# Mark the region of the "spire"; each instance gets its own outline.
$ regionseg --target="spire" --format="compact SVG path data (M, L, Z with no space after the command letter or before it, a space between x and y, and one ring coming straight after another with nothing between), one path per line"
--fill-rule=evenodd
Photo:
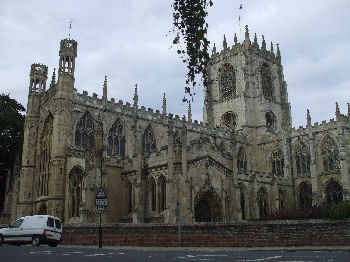
M281 56L279 46L279 44L276 44L277 48L276 55L276 57L280 64L281 60Z
M274 50L272 41L271 42L271 46L270 51L273 55L274 51Z
M52 79L50 84L50 88L54 86L56 82L56 69L54 68L52 76Z
M350 117L350 104L348 103L347 102L348 110L348 117Z
M336 101L336 112L335 113L337 122L339 119L340 121L340 111L338 103Z
M134 109L137 109L138 107L138 94L137 90L138 92L137 87L137 82L135 85L134 95L133 99L134 103L133 105Z
M307 126L311 126L311 118L309 109L307 109Z
M258 46L257 37L256 32L254 35L254 45Z
M264 35L262 35L262 45L261 49L264 50L266 50L266 43L264 37Z
M227 49L227 44L226 37L224 34L223 47L225 49Z
M235 46L238 42L237 37L235 32L234 37L234 40Z
M216 46L214 41L214 44L212 54L215 54L216 52Z
M192 120L191 106L191 102L189 100L188 107L188 121L191 122Z
M104 102L107 102L107 76L105 76L103 87L103 97L102 97Z
M166 97L164 92L163 99L162 114L164 117L166 114Z

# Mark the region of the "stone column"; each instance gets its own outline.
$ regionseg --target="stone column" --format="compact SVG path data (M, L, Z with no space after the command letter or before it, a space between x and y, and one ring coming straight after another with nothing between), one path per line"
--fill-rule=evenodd
M319 204L321 201L321 183L319 173L319 171L317 167L318 156L317 143L316 139L310 130L309 134L310 154L311 163L310 164L311 179L312 187L312 199L313 205Z

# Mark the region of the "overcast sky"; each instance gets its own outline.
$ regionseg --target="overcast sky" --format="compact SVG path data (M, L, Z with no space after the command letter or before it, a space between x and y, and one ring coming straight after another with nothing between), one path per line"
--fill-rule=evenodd
M62 0L58 1L48 0L0 0L0 92L8 94L26 106L28 92L30 65L35 62L45 64L49 67L48 86L51 79L53 68L58 66L59 40L68 37L69 19L73 19L71 35L78 43L78 56L76 61L75 86L80 94L84 90L102 97L102 87L105 74L108 78L108 96L116 99L132 103L135 82L139 87L139 105L161 110L163 93L166 92L168 112L180 115L187 114L187 105L181 102L184 92L186 67L177 55L175 49L168 49L172 42L172 35L166 36L172 28L172 15L171 0L126 0L122 1L112 0ZM248 1L224 0L214 0L214 5L209 10L209 31L208 36L212 46L215 41L218 51L222 50L222 40L225 33L230 47L233 43L233 36L236 31L239 38L244 34L244 25L248 24L251 37L257 32L259 45L263 34L267 42L279 43L292 111L293 126L306 125L306 108L311 112L312 122L327 120L334 117L335 102L338 101L342 113L347 114L347 102L350 102L350 0L295 0L291 1L271 0L252 0ZM203 92L199 87L192 109L194 119L202 120ZM243 8L241 15L241 26L238 25L239 6L242 2Z

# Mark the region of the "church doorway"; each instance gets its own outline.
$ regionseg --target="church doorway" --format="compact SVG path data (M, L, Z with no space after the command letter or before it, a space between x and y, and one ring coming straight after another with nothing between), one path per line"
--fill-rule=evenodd
M197 195L197 200L195 203L195 222L218 222L222 221L222 205L218 198L214 193L210 192L204 192L206 193Z

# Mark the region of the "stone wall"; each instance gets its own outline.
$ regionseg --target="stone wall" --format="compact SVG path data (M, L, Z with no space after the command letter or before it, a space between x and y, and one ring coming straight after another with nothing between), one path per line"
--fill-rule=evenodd
M284 221L262 222L253 222L222 224L209 223L197 224L187 224L182 226L182 239L181 246L206 246L229 247L298 246L341 246L350 245L350 220L342 221L326 221L314 220L312 221ZM148 224L144 225L118 224L103 225L103 245L112 246L178 246L178 225L168 225ZM63 228L63 240L62 244L83 245L98 245L98 226L94 224L86 225L70 225L66 224Z

